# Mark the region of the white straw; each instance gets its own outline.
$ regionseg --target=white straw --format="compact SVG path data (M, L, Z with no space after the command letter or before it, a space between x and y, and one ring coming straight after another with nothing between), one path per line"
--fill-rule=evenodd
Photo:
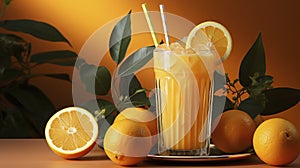
M169 39L167 26L166 21L166 17L164 13L164 5L162 4L159 5L160 9L161 16L163 27L164 32L166 43L166 45L169 46Z

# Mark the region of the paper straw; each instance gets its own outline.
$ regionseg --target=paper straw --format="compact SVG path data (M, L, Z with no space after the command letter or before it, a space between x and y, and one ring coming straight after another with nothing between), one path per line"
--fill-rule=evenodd
M156 36L151 20L149 14L145 3L143 4L142 5L142 6L146 19L147 22L150 30L153 41L156 47L158 46L158 42Z
M164 32L166 43L166 45L169 46L169 42L168 31L166 21L166 17L164 13L164 5L161 4L159 5L160 9L161 16L163 27Z

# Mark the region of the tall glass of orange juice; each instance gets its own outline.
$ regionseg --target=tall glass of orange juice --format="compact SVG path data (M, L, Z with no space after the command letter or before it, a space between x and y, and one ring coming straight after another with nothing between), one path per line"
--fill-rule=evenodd
M158 152L162 155L196 155L200 156L209 155L210 133L211 118L212 98L212 81L210 77L212 72L208 70L210 55L206 55L209 53L196 53L192 50L183 48L177 42L167 47L158 46L154 51L154 66L156 85L156 102L158 121L158 127L159 131L158 140Z

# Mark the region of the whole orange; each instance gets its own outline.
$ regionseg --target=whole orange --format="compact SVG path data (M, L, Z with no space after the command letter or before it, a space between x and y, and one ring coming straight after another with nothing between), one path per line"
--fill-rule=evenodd
M121 111L119 115L115 118L114 123L118 122L124 119L128 119L144 123L149 129L151 133L153 136L157 134L157 120L155 115L151 112L146 109L142 108L132 107L128 108L124 109L126 110Z
M213 124L213 129L214 127L211 137L213 142L217 148L226 153L238 153L244 151L249 148L251 148L253 135L256 128L256 125L254 121L247 113L240 110L230 110L225 112L219 116L215 120Z
M254 134L253 141L253 146L256 153L259 158L266 163L270 165L280 166L289 164L295 160L299 154L300 144L300 137L299 133L296 128L292 123L287 120L280 118L273 118L263 122L263 123L259 125Z
M124 120L114 123L109 128L106 133L104 137L103 147L105 152L110 159L115 163L124 166L129 166L134 165L144 160L151 148L152 141L151 134L149 130L145 124L128 119L124 119Z

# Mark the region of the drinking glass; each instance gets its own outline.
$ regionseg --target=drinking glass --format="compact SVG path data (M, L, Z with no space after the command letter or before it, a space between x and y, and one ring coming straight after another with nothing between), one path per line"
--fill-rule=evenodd
M212 92L213 80L211 80L211 76L213 63L213 57L210 53L204 52L203 53L199 52L196 53L190 50L182 49L179 51L166 50L161 48L156 48L153 53L154 60L154 64L156 96L156 111L158 118L158 153L161 155L190 155L205 156L209 154L212 100Z

